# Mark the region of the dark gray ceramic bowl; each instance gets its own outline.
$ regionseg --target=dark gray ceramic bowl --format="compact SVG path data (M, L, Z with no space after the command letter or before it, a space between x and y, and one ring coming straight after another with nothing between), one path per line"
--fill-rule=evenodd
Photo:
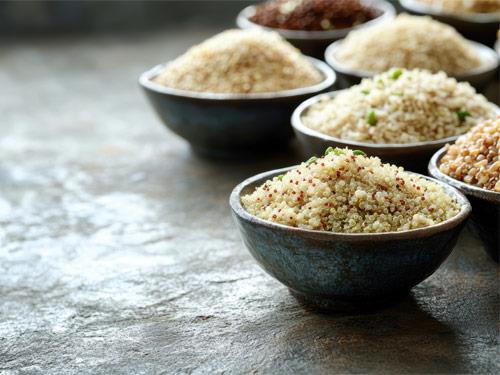
M428 167L430 175L437 179L458 189L467 196L472 206L471 222L475 231L482 240L489 255L497 262L499 261L500 243L499 244L500 212L500 193L495 192L470 185L450 177L439 170L440 161L446 150L442 148L434 154L429 163Z
M463 35L470 39L489 44L493 42L500 23L500 18L498 14L486 13L458 13L448 12L437 7L414 0L399 0L402 7L409 12L416 15L429 15L439 21L450 25Z
M242 29L257 28L277 32L305 54L319 58L323 58L325 48L334 41L345 37L350 31L361 28L369 27L384 21L394 18L395 12L393 5L383 0L364 0L365 3L371 7L376 9L380 14L377 18L354 27L335 30L321 31L288 30L284 29L270 28L255 23L249 20L255 13L255 6L250 6L243 9L238 15L236 21L237 26Z
M310 106L319 101L322 97L327 96L334 97L344 90L340 90L318 95L317 95L300 104L293 113L291 121L295 133L306 155L322 155L328 146L343 148L359 149L371 156L378 156L385 162L405 167L405 169L424 173L427 169L428 161L435 152L446 144L454 141L458 136L449 137L440 140L402 144L377 144L360 142L342 139L327 135L315 130L309 128L304 125L301 119L302 115L307 111Z
M477 89L481 90L490 83L495 80L495 78L499 63L497 53L492 49L479 43L473 41L469 41L477 56L479 56L482 62L482 66L466 74L458 75L453 76L459 81L467 81ZM347 88L358 83L364 78L368 78L373 77L377 73L366 71L356 70L349 67L337 59L336 54L343 40L338 40L327 47L325 54L325 61L336 71L338 81L337 86L341 88Z
M266 150L286 145L293 134L289 125L290 114L299 103L313 95L327 90L334 84L336 77L332 69L318 59L308 58L324 77L323 81L315 85L297 89L266 93L255 93L243 94L194 92L165 87L151 80L163 70L166 64L159 65L147 71L140 76L139 81L153 107L163 122L169 129L189 142L195 152L204 156L219 157L237 157L253 153L257 150Z
M461 210L455 217L430 227L400 232L392 232L376 234L348 234L309 230L291 227L260 219L248 213L241 205L240 197L250 192L270 178L283 173L295 167L291 167L263 173L245 180L233 190L230 199L233 216L246 246L259 264L265 271L289 288L296 297L319 307L335 308L346 303L377 304L381 301L386 302L409 291L413 287L431 275L441 264L451 252L471 210L469 202L459 191L439 181L435 181L449 194L457 199L461 206Z

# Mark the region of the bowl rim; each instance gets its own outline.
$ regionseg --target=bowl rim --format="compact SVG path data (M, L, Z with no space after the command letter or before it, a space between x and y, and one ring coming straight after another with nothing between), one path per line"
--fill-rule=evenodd
M433 16L440 16L478 24L496 23L500 22L499 16L494 13L488 13L466 12L461 13L444 10L430 4L426 4L415 0L399 0L400 5L404 8L410 11L416 12L422 14L427 14Z
M440 171L439 167L441 159L447 150L446 145L435 152L428 163L428 170L430 175L434 178L454 187L463 193L495 203L500 203L500 192L496 192L471 185L451 177Z
M246 7L240 11L236 18L236 25L242 29L261 29L269 31L273 31L278 33L287 39L296 40L332 40L341 38L351 31L371 26L391 19L395 17L396 11L394 6L386 0L363 0L363 2L381 12L379 16L371 20L361 24L347 28L332 30L318 31L294 30L275 28L261 25L253 22L249 19L255 12L256 5L251 5Z
M232 190L229 201L231 208L235 215L245 221L272 229L287 232L290 234L296 234L317 240L336 240L352 242L373 241L385 241L409 239L427 237L455 227L468 218L472 209L470 203L462 192L455 188L439 180L416 173L408 171L406 172L433 182L441 186L446 193L456 199L460 205L460 211L454 216L444 221L427 227L395 232L369 233L347 233L313 230L288 226L259 218L251 214L244 209L241 203L241 195L244 189L252 185L258 185L271 178L276 175L284 173L297 167L297 165L292 166L265 172L255 175L246 179L240 183Z
M258 100L267 99L286 98L318 93L333 86L336 80L336 74L334 70L324 62L318 59L309 56L305 56L321 74L323 76L323 80L313 85L294 89L271 92L253 93L227 93L205 92L200 92L178 89L161 85L151 80L162 71L172 60L155 66L142 73L138 80L140 85L146 89L160 94L164 94L179 97L184 97L196 99L211 100L217 101L222 100Z
M499 65L499 61L497 53L491 48L481 43L467 39L465 40L474 48L477 55L482 56L483 63L477 68L467 73L452 75L445 73L449 77L453 77L460 81L465 81L480 75L483 74L495 71ZM345 39L345 38L334 41L325 50L324 57L325 61L337 72L343 74L353 76L360 78L369 78L381 73L383 72L374 72L363 70L359 70L349 67L337 59L335 55Z
M374 151L385 149L388 150L417 148L432 148L443 145L447 143L455 141L460 135L457 135L437 140L406 143L389 143L385 144L360 142L352 140L344 139L339 138L319 132L304 125L301 118L304 112L312 105L316 103L325 97L335 98L339 93L349 90L347 89L342 89L316 95L304 101L296 108L292 114L291 120L292 126L296 131L306 135L312 137L326 141L338 143L347 145L351 148L358 147Z

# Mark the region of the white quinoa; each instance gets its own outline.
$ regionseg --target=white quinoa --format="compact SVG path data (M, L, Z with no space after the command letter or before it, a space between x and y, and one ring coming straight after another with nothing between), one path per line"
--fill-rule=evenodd
M189 49L186 53L169 63L161 73L152 80L162 85L178 89L200 92L227 93L252 93L273 92L315 85L323 80L322 75L309 60L277 33L258 30L227 30Z
M500 117L486 121L476 126L464 135L458 138L454 145L448 146L446 153L441 159L439 168L444 173L451 177L469 184L498 192L500 192L500 162L499 158L500 150Z
M417 0L420 2L428 4L432 6L437 9L455 13L493 13L500 12L500 0Z
M356 155L357 151L329 148L326 156L304 163L283 175L267 181L253 192L241 198L242 205L251 214L263 219L294 227L317 230L348 233L367 233L400 231L430 226L455 216L459 211L459 204L442 189L438 184L406 172L402 168L387 164L382 164L379 158Z
M465 133L475 125L496 115L497 107L488 101L483 95L477 94L474 88L466 82L459 82L442 72L434 74L421 70L394 69L387 72L362 81L359 85L354 86L340 93L334 98L326 96L306 110L302 117L302 121L305 126L331 136L343 139L369 143L385 144L390 143L408 143L441 139Z
M425 69L435 72L442 70L451 75L456 75L469 72L479 67L481 63L470 44L452 27L434 20L429 17L420 17L401 14L394 19L375 26L350 32L336 53L336 58L341 62L354 69L373 72L382 72L394 67L400 67L410 69L418 68Z

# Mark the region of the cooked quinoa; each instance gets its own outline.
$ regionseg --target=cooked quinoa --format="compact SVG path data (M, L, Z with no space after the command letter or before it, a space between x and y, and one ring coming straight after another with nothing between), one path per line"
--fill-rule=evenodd
M476 126L466 134L458 138L454 145L448 146L447 150L440 163L439 168L442 172L453 178L475 186L495 191L500 193L500 162L499 158L500 148L500 117L486 121Z
M469 42L465 39L452 27L434 20L429 17L421 17L402 14L394 19L369 28L352 31L346 38L337 51L335 57L342 63L353 69L372 72L382 72L394 67L400 67L410 69L417 68L426 69L434 72L443 71L451 75L458 75L469 72L479 67L482 63Z
M462 134L480 122L495 116L498 108L482 95L476 93L475 89L466 82L459 82L442 72L435 74L421 70L394 69L369 79L365 79L359 84L341 92L334 98L325 95L320 101L310 106L302 116L302 121L305 126L331 136L343 139L369 143L385 144L390 143L408 143L441 139Z
M284 174L267 181L253 192L241 198L242 205L251 214L263 219L294 227L345 233L367 233L400 231L425 227L444 221L456 215L460 208L458 202L451 197L436 183L406 172L400 167L382 163L378 157L366 157L362 152L345 149L335 149L329 148L323 158L313 158Z
M417 0L420 2L428 4L438 9L443 9L441 10L457 13L493 13L500 12L500 0Z
M189 49L186 53L169 63L161 73L152 80L162 85L183 90L201 92L226 93L253 93L272 92L292 89L314 85L322 81L323 77L310 61L277 33L251 29L253 30L227 30Z

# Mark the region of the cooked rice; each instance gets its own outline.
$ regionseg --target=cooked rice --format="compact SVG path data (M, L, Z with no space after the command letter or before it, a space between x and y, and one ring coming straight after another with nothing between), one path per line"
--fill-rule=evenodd
M382 72L394 67L400 67L410 69L419 68L437 72L442 70L451 75L457 75L472 71L481 65L481 61L468 41L461 36L454 28L434 20L429 17L419 17L402 14L393 20L382 23L373 27L352 31L343 42L336 53L336 57L339 61L356 70L375 72Z
M447 151L441 160L439 168L444 173L451 177L469 184L498 192L500 192L500 162L499 158L500 148L500 116L495 119L489 120L476 126L464 135L458 138L454 145L448 146Z
M464 81L459 83L453 78L447 77L443 72L435 74L421 70L394 69L369 79L365 79L359 84L339 93L335 98L325 97L305 111L301 119L305 126L331 136L343 139L369 143L408 143L441 139L462 134L480 122L495 116L498 107L488 102L484 96L476 93L474 88Z
M277 33L258 30L227 30L191 48L183 55L168 64L162 72L154 78L155 82L165 86L189 91L223 93L251 93L272 92L292 89L309 86L319 83L323 78L321 74L309 60Z
M348 233L367 233L400 231L430 226L451 218L459 212L459 204L436 183L406 172L402 168L387 164L382 164L379 158L362 156L359 152L346 149L329 149L325 157L303 163L284 174L267 181L252 193L242 197L241 201L245 209L251 214L263 219L294 227L317 230Z

